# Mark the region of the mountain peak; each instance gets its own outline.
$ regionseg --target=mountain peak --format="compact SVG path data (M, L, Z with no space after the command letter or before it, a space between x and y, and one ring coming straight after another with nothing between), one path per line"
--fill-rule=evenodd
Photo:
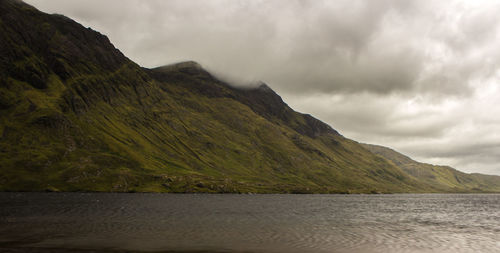
M186 61L182 62L178 62L180 63L172 64L180 68L202 68L201 64L197 63L199 62L191 61Z
M266 92L270 92L275 93L268 85L263 82L259 82L259 85L257 89L260 91Z
M106 36L87 28L76 22L62 15L51 15L40 12L33 7L18 0L1 0L0 5L0 53L0 68L8 74L37 88L45 88L49 77L53 73L64 80L83 75L95 74L105 71L114 72L125 64L130 62L119 50L114 47Z
M169 64L154 68L152 70L163 72L163 71L182 70L190 69L197 70L203 70L203 67L198 63L194 61L183 61L185 62L181 62L170 64Z

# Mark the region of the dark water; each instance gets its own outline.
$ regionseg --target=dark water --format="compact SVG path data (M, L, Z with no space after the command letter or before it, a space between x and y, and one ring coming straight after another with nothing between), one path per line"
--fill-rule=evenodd
M152 251L191 250L254 252L453 252L500 252L500 195L416 194L406 195L200 195L69 193L0 193L0 244L15 248L104 249Z

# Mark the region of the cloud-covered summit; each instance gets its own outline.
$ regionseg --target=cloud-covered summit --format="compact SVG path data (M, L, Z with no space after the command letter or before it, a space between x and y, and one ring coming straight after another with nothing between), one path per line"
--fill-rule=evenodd
M44 11L64 14L109 36L112 42L129 57L144 66L153 67L185 60L195 60L210 70L238 83L254 83L259 79L271 85L293 108L312 114L329 123L343 134L360 141L387 145L425 162L448 164L465 171L500 174L500 122L499 116L500 42L500 3L496 1L434 1L384 0L378 1L358 0L317 1L309 0L244 1L224 0L211 1L197 0L187 1L91 0L87 1L65 0L28 0L27 2Z

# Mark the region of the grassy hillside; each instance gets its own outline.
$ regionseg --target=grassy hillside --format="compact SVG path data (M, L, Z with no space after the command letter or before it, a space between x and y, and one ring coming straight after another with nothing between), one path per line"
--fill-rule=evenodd
M0 7L0 191L143 191L166 192L313 192L318 193L425 192L442 190L423 182L389 161L371 152L356 142L345 138L327 125L311 116L292 111L271 88L264 84L252 89L237 89L213 76L196 63L188 62L152 69L142 68L127 58L108 41L107 37L60 15L47 15L19 1L2 0Z
M461 172L448 166L440 166L417 162L406 156L386 147L367 144L361 144L366 148L375 154L387 159L408 174L437 191L454 192L500 192L500 176L496 176L477 174L469 174Z

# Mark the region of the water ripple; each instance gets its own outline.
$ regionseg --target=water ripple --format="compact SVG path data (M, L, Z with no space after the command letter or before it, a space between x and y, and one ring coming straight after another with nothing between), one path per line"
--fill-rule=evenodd
M395 252L430 252L458 253L481 252L500 252L500 195L433 194L373 195L200 195L69 193L0 193L0 243L15 242L23 246L46 247L139 250L144 251L197 250L267 252L358 252L362 253Z

